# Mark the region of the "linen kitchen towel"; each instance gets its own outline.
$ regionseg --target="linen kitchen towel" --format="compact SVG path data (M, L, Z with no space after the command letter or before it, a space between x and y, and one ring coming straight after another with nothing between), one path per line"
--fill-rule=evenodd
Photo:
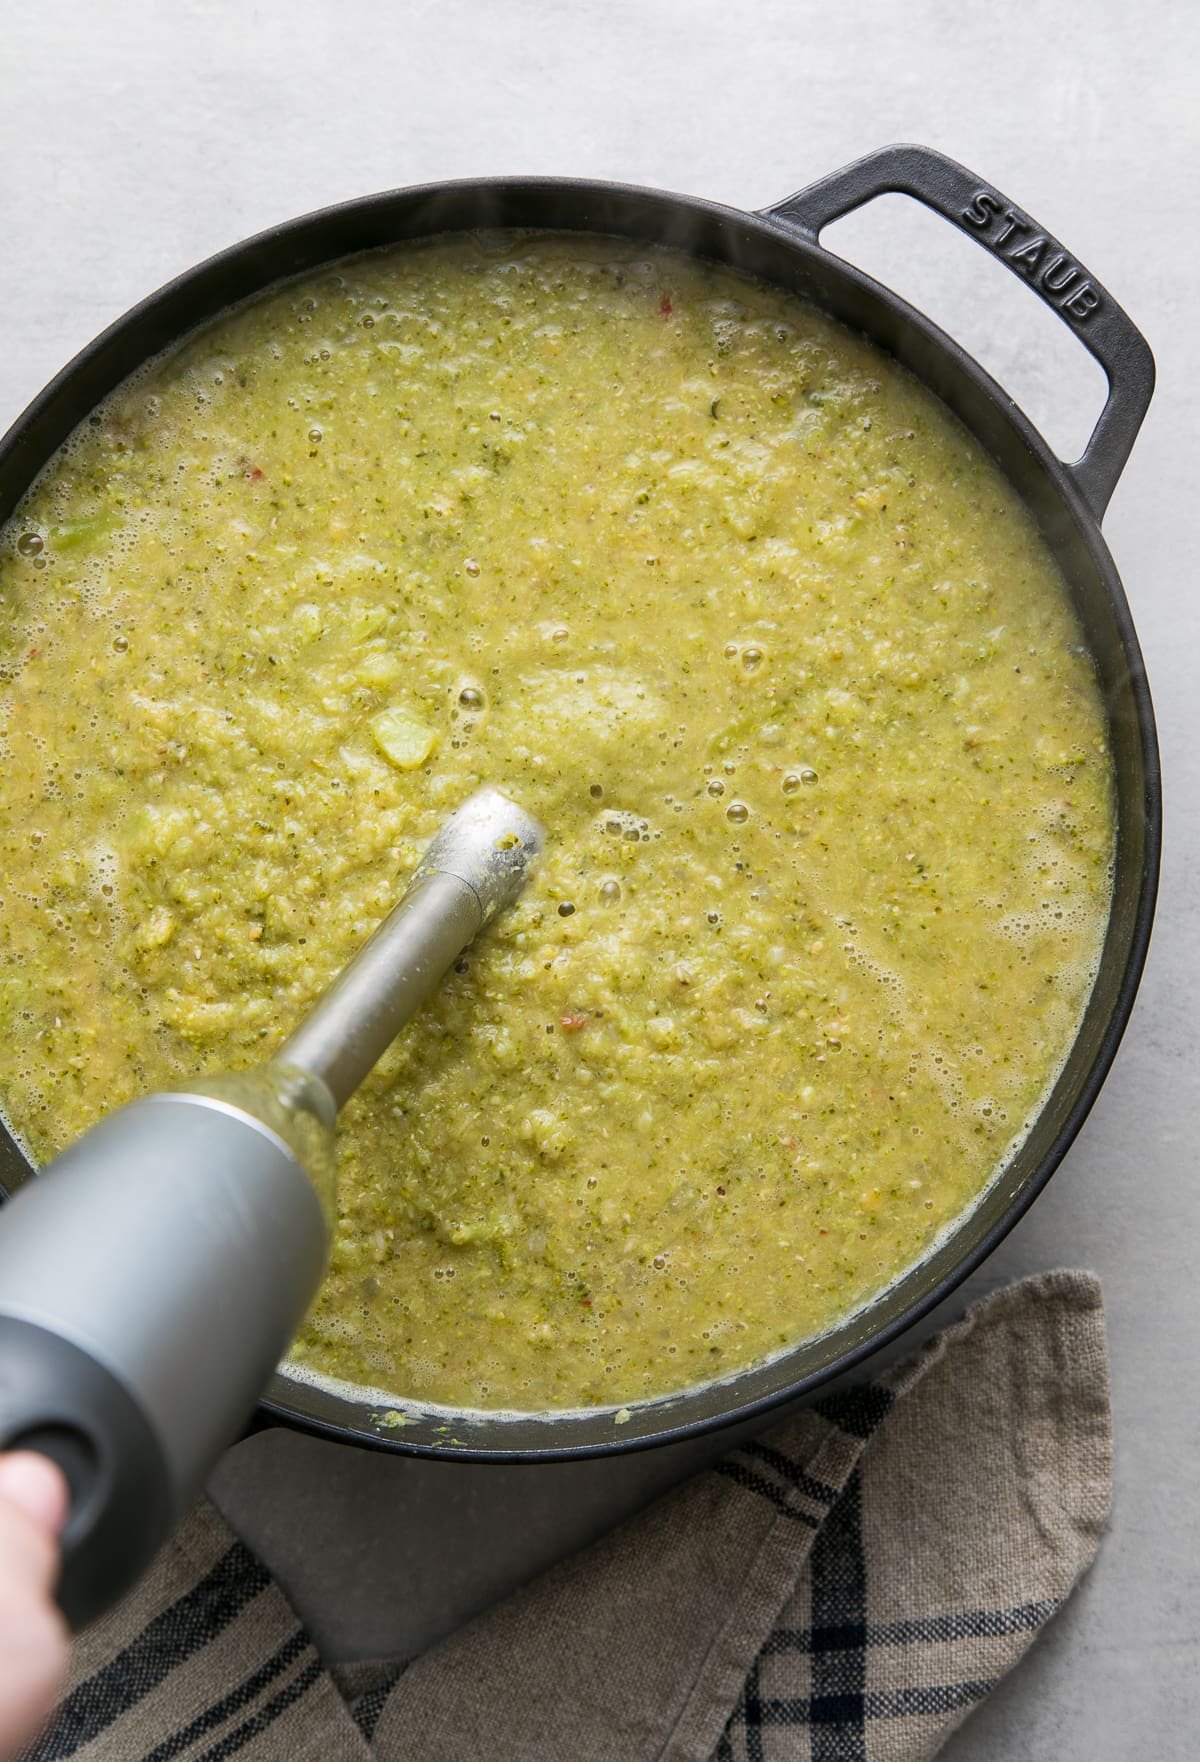
M224 1762L648 1762L914 1762L929 1757L1024 1651L1093 1558L1110 1503L1111 1428L1102 1304L1095 1278L1062 1271L1028 1279L986 1298L910 1363L849 1394L824 1399L702 1473L596 1544L550 1571L411 1662L393 1660L327 1670L279 1589L209 1505L199 1505L130 1598L77 1642L69 1692L47 1732L26 1752L31 1762Z

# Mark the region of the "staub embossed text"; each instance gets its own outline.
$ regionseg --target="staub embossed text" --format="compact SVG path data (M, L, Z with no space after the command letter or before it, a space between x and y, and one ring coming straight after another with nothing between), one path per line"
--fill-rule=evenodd
M1028 217L1006 205L1003 199L988 189L979 189L962 213L963 220L981 233L983 244L1023 273L1075 323L1083 323L1101 306L1101 296L1086 274L1049 235L1042 233Z

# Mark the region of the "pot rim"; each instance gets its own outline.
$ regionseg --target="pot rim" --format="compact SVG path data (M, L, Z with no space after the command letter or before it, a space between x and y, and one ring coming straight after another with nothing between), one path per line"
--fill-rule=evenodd
M1140 823L1131 831L1118 813L1117 878L1128 838L1141 834L1133 916L1121 926L1120 970L1089 1050L1034 1165L1003 1193L1021 1148L916 1266L824 1335L719 1380L620 1408L505 1415L435 1409L394 1396L397 1408L430 1417L394 1429L372 1406L277 1373L259 1407L263 1416L337 1441L450 1460L510 1463L580 1459L653 1447L756 1418L843 1375L893 1342L946 1298L987 1258L1042 1191L1080 1129L1109 1071L1132 1010L1152 931L1161 837L1161 783L1152 703L1131 615L1113 562L1079 482L995 380L938 326L892 291L820 246L817 237L777 212L752 213L699 198L617 182L576 178L462 178L387 191L320 208L252 235L183 272L110 324L48 383L0 441L0 524L8 518L67 435L124 379L237 304L346 257L442 234L521 227L508 219L394 232L395 220L463 211L472 203L512 213L547 202L559 217L540 228L642 238L708 258L695 237L726 242L754 260L783 251L795 274L761 278L807 297L843 325L848 319L807 289L809 283L841 290L841 304L877 320L894 347L860 323L850 323L932 389L991 455L1039 523L1070 587L1090 645L1093 631L1061 552L1070 550L1093 576L1095 596L1110 614L1129 696L1126 719L1139 747ZM1029 1145L1073 1068L1115 942L1116 897L1090 1002L1070 1055L1023 1142ZM662 233L594 224L589 203L610 219L619 209L670 222ZM0 1143L0 1180L32 1172L11 1140ZM808 1369L787 1374L787 1365L824 1341L836 1347ZM249 271L253 281L234 299L221 294ZM328 238L335 247L307 256L314 238ZM631 1415L627 1430L613 1431L624 1411ZM479 1444L452 1434L479 1432ZM973 397L977 421L964 413Z

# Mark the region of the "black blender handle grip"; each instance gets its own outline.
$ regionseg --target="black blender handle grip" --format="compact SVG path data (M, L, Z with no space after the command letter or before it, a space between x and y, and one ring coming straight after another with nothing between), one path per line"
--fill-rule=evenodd
M1089 271L1035 220L963 165L934 150L919 145L897 144L877 150L762 211L763 216L798 228L815 242L823 227L881 195L895 193L909 195L965 232L1020 278L1067 324L1105 371L1109 387L1107 400L1082 457L1067 468L1097 522L1102 518L1148 408L1155 382L1155 367L1149 345L1120 306Z
M62 1563L56 1599L73 1630L77 1631L111 1607L138 1578L170 1531L172 1516L167 1466L159 1446L136 1403L114 1375L74 1343L30 1320L0 1315L0 1451L32 1450L55 1461L63 1472L69 1488L69 1511L61 1538Z

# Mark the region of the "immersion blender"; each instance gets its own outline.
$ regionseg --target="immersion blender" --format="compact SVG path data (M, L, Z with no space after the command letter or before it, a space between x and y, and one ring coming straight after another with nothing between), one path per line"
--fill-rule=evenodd
M71 1487L58 1601L75 1629L96 1618L129 1588L194 1499L222 1450L238 1436L309 1307L326 1267L333 1198L333 1127L336 1114L475 934L520 891L541 849L541 826L500 792L484 788L452 815L432 841L401 900L268 1064L246 1073L197 1082L183 1092L155 1094L114 1111L23 1185L0 1213L0 1450L33 1449L57 1461Z

